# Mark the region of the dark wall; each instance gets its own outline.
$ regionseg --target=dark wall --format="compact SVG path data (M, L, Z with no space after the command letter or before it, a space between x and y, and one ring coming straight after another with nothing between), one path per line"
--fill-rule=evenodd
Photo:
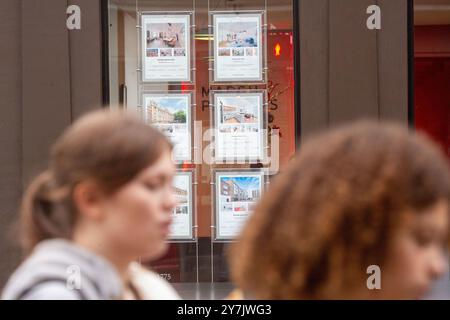
M361 118L371 118L398 121L407 125L408 117L408 61L407 38L407 0L347 0L343 1L327 0L300 0L300 48L301 70L301 125L303 138L318 129ZM381 30L368 30L365 22L369 16L366 12L367 6L377 3L381 9Z
M99 0L79 0L75 1L47 0L22 0L22 62L23 68L22 97L23 121L22 125L23 137L23 181L25 186L32 177L44 167L47 159L48 148L57 136L77 117L84 112L101 106L101 36L100 7ZM78 4L81 9L82 29L69 31L66 27L66 8L72 4Z
M10 230L17 218L17 210L23 189L35 175L45 168L49 147L60 133L77 117L84 112L101 107L101 41L100 0L1 0L0 5L0 76L0 141L1 145L0 164L0 288L3 286L12 269L18 264L20 255L16 230ZM66 27L66 10L69 4L78 4L81 8L82 30L69 31Z
M16 215L18 203L21 194L22 178L22 92L21 85L22 81L21 54L22 50L21 41L21 1L13 0L1 0L0 5L0 50L0 177L0 289L8 274L16 264L19 258L19 251L11 227Z

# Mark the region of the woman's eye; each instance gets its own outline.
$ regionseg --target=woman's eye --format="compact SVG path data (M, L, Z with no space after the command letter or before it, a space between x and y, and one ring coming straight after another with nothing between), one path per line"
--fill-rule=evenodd
M161 186L161 184L157 183L146 183L144 184L147 189L150 190L154 191L155 190L159 189Z
M432 236L424 234L419 233L415 235L415 240L418 245L422 246L426 246L432 243L433 241L433 240Z

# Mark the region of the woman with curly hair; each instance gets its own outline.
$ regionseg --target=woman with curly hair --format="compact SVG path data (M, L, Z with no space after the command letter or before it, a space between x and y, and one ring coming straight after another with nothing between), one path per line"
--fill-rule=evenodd
M300 152L287 169L277 177L259 204L231 251L231 271L233 280L247 298L268 299L411 299L422 297L428 290L433 281L447 270L446 254L449 237L450 172L448 162L441 151L426 138L397 125L361 122L356 124L339 128L312 138L303 145ZM381 286L374 288L367 284L373 270L380 270Z

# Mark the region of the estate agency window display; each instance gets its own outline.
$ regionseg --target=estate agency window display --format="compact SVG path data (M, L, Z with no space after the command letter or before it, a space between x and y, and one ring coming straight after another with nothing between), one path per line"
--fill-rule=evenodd
M210 12L209 18L212 22L210 49L210 91L211 123L214 134L213 159L215 163L239 161L249 163L265 163L268 146L266 133L267 123L267 93L265 89L242 90L229 91L215 90L214 85L222 83L234 84L239 83L253 84L265 86L266 81L266 52L265 11L256 11ZM192 34L188 32L193 13L167 13L143 12L141 16L141 87L160 82L181 82L195 84L194 77L191 71L195 69L191 42ZM210 176L214 180L211 192L212 205L211 256L211 274L214 281L214 243L234 241L253 211L256 203L260 198L268 182L268 175L264 169L235 169L222 167L213 169ZM195 117L194 92L142 90L141 97L145 121L161 130L174 144L173 160L178 164L192 161L192 124ZM170 241L175 242L183 242L196 241L196 215L192 188L195 169L187 173L178 173L174 181L174 191L181 202L174 210Z
M267 188L272 168L273 130L284 129L280 152L275 155L277 162L280 154L285 164L295 150L293 89L292 2L288 0L273 1L269 13L270 25L280 28L276 32L267 28L267 0L236 0L232 3L203 0L177 0L166 2L155 0L109 0L109 48L110 96L111 106L117 105L126 108L137 108L145 122L161 131L173 143L173 162L178 168L173 183L173 191L178 202L172 213L172 224L168 241L170 245L168 253L158 261L148 262L143 259L141 263L151 267L163 277L172 282L225 282L229 281L225 255L229 243L234 241L252 214L256 204ZM276 46L281 57L271 52Z

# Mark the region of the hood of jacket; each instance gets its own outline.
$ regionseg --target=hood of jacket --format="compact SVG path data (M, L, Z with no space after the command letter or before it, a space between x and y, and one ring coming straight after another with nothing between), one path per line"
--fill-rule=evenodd
M13 300L22 299L40 285L42 290L46 284L58 284L59 288L66 289L76 296L80 299L95 300L102 300L117 299L121 298L123 291L123 287L121 279L115 268L110 262L96 254L67 240L59 239L44 240L36 246L32 253L17 269L10 278L3 291L2 299Z

